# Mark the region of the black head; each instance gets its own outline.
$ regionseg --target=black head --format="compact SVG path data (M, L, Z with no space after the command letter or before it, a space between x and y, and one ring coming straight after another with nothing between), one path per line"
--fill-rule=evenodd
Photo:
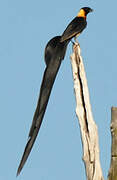
M93 12L93 9L92 9L88 7L84 7L80 9L85 11L85 15L86 15L91 12Z

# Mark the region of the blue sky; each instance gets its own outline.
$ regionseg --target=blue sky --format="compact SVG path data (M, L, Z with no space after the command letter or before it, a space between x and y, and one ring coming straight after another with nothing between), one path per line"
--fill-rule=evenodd
M61 0L58 1L54 0L49 1L27 0L5 0L0 2L0 80L1 84L0 89L0 118L1 122L0 129L0 155L0 180L15 180L16 178L16 173L27 139L33 116L36 106L42 78L45 66L43 55L46 43L53 37L62 33L68 24L76 15L81 7L88 6L94 9L93 13L88 15L88 25L86 29L79 38L79 42L81 47L87 76L94 119L98 125L101 163L105 179L110 165L110 150L111 146L110 125L110 108L117 105L117 62L116 58L117 46L117 32L116 13L117 1L110 2L101 1L71 0L73 1ZM84 165L82 159L82 148L79 125L75 113L75 109L76 105L74 96L71 66L69 57L72 52L72 47L69 43L66 56L62 64L56 79L51 95L45 116L41 127L39 135L27 162L21 174L17 178L19 180L29 180L36 179L45 180L66 179L68 180L75 179L85 180L85 174Z

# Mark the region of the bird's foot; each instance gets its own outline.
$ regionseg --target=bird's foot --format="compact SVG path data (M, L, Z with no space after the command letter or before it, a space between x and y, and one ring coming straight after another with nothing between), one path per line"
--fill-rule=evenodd
M77 37L74 37L75 44L80 47L80 45L77 39Z
M80 47L80 45L76 39L74 40L76 41L71 40L71 44L72 43L74 48Z
M76 43L72 40L71 41L71 42L74 46Z

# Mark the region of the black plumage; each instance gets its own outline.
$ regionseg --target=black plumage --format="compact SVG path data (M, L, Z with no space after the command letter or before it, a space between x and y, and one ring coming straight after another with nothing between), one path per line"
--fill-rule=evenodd
M69 42L70 41L62 42L61 44L60 40L61 36L57 36L55 37L49 41L45 49L45 57L46 67L44 73L42 82L40 90L39 98L33 120L30 130L29 134L29 138L24 151L20 164L18 168L17 175L20 173L30 153L34 143L37 136L43 119L46 109L50 95L55 79L59 69L62 61L64 58L66 51L67 46Z

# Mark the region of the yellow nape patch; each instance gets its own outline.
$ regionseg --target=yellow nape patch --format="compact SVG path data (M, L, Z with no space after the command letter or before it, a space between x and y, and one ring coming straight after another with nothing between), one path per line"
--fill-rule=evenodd
M85 12L84 9L80 9L80 10L77 16L79 17L83 17L86 18Z

